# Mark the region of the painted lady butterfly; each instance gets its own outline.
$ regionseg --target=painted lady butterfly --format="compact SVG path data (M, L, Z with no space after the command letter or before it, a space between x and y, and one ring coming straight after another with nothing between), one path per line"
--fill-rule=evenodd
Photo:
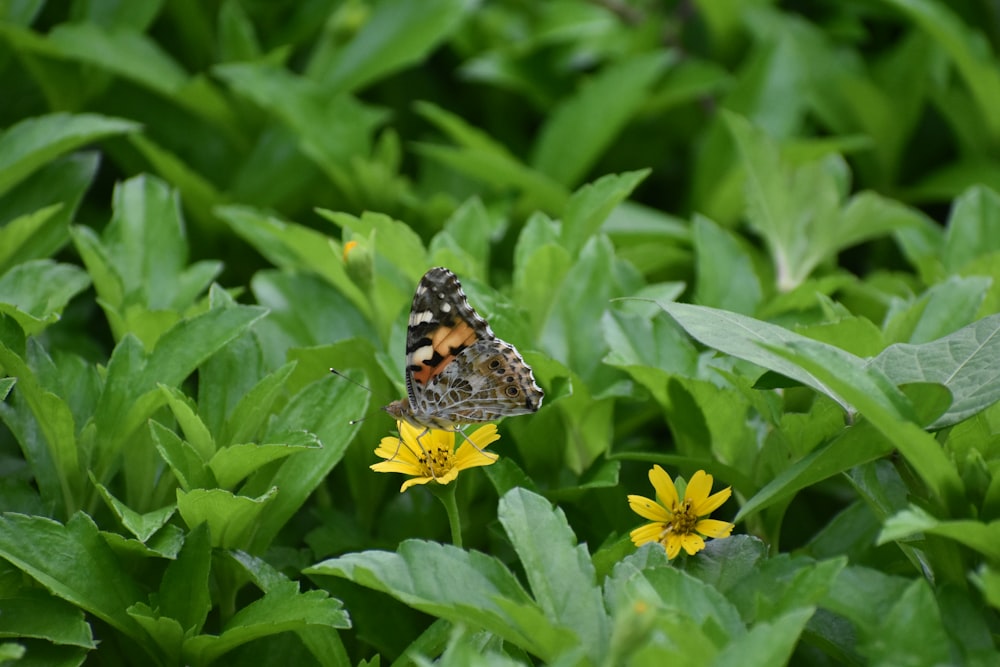
M425 429L458 430L464 424L491 421L501 417L537 412L545 395L535 382L531 369L512 345L496 337L486 321L471 307L456 276L446 268L431 268L420 281L411 306L406 341L406 374L407 396L382 408L397 419Z

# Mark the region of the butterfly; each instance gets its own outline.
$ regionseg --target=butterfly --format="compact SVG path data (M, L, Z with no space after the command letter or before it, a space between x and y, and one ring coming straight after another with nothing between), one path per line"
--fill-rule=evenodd
M407 328L405 367L407 396L382 408L396 419L426 429L459 431L462 425L490 421L507 416L535 413L540 407L545 394L535 382L531 369L512 345L496 337L488 324L470 305L457 277L449 269L438 267L429 270L418 284L412 304Z

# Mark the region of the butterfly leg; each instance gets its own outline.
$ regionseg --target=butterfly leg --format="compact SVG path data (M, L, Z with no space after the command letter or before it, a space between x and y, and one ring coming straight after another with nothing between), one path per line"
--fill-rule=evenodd
M471 440L459 426L454 427L455 432L461 435L463 439L477 451L484 456L493 460L498 460L499 458L498 454L484 451L473 442Z

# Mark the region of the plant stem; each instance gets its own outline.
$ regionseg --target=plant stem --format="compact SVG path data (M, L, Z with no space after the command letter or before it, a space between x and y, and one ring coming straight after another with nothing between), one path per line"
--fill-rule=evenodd
M429 487L436 497L441 501L445 508L449 521L453 545L460 548L462 547L462 539L460 515L456 500L457 479L450 484L442 485L432 483Z

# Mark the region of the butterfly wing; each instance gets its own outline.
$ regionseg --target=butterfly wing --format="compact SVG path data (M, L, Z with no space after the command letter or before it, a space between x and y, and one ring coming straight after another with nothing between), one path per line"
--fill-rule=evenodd
M409 402L414 420L425 425L441 428L456 424L495 419L501 416L536 411L544 394L535 383L530 370L513 347L497 338L487 323L471 306L456 276L445 268L437 267L428 271L418 285L411 308L406 341L406 379ZM518 395L506 395L516 390Z

